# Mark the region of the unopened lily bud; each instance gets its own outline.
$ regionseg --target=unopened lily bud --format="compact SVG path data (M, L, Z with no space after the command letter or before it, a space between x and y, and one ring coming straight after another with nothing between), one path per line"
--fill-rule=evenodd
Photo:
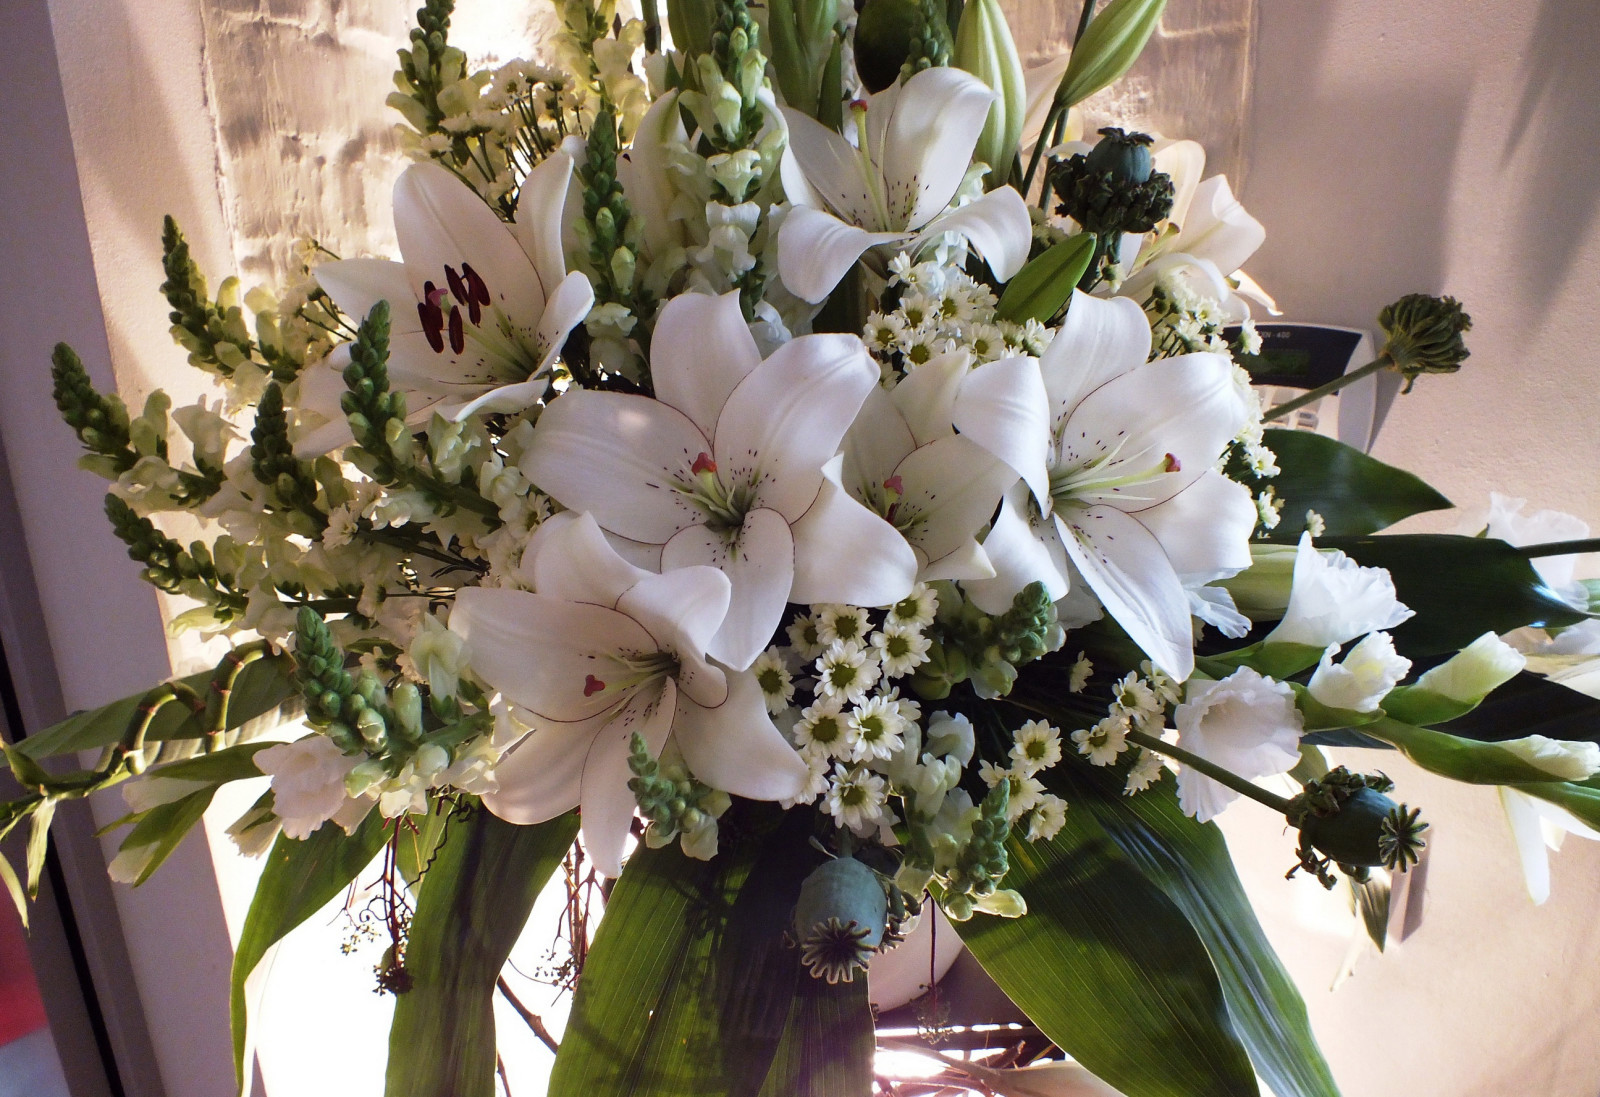
M1471 320L1454 297L1410 294L1387 306L1379 313L1378 322L1388 338L1380 355L1405 377L1407 392L1422 373L1454 373L1470 353L1463 343L1462 334L1471 329Z
M996 0L968 0L960 18L951 59L952 64L981 78L997 95L974 150L974 159L989 164L989 185L997 185L1005 180L1017 151L1027 104L1027 95L1022 65L1005 17Z

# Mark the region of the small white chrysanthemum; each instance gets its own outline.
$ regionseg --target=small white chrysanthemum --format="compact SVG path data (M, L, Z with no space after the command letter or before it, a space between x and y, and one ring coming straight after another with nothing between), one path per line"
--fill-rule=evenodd
M1070 693L1079 693L1084 689L1093 671L1093 664L1086 653L1081 653L1070 669L1068 687Z
M1086 756L1092 765L1101 766L1112 764L1127 747L1126 738L1128 727L1126 715L1119 713L1105 717L1090 728L1074 731L1071 736L1080 754Z
M1270 485L1263 491L1258 493L1255 500L1260 524L1263 529L1272 530L1280 523L1282 502L1276 498L1274 488Z
M939 309L937 300L922 292L914 291L905 295L902 299L899 308L901 314L912 327L920 327L931 322L937 323Z
M1162 706L1152 686L1142 679L1137 672L1130 671L1114 687L1114 702L1132 716L1153 715L1161 711Z
M907 325L904 317L898 313L885 314L873 312L869 316L863 332L863 339L871 350L883 353L896 349L906 334Z
M985 760L980 762L979 769L979 777L987 787L992 788L1008 777L1010 772L1007 768L999 766L989 761Z
M1008 820L1014 824L1040 803L1046 794L1042 783L1035 777L1012 770L1006 775L1010 785L1007 813Z
M891 679L910 673L917 667L928 661L931 642L918 628L898 622L887 622L884 628L872 634L871 644L882 664L884 676Z
M908 372L918 366L925 364L944 351L944 340L938 337L937 330L931 331L919 328L909 332L901 339L900 348Z
M1148 660L1143 660L1140 665L1140 672L1163 703L1167 705L1175 705L1182 700L1182 686L1172 677Z
M880 671L875 655L859 641L841 641L832 642L816 661L819 695L854 704L860 702L879 679Z
M1162 758L1154 752L1141 748L1127 775L1124 794L1130 796L1145 790L1157 781L1161 775L1163 764Z
M839 702L821 698L817 703L804 709L793 730L792 736L796 746L804 753L808 751L825 753L833 757L846 757L849 752L848 724Z
M1059 762L1062 756L1061 735L1058 729L1041 720L1033 720L1027 722L1014 733L1014 744L1009 753L1016 768L1027 774L1032 775Z
M781 654L776 646L772 646L756 658L750 669L761 689L768 712L775 715L787 708L795 695L795 686L790 672L784 663Z
M808 768L807 782L795 797L781 800L780 804L783 808L788 809L799 805L812 803L828 789L828 773L831 757L827 751L813 747L799 751L800 755Z
M1325 519L1316 510L1307 508L1303 528L1314 538L1319 538L1324 534L1326 527Z
M822 642L819 632L819 622L815 614L805 614L798 617L788 626L786 633L793 648L802 660L811 660L817 658L827 646Z
M1064 827L1068 805L1066 801L1052 794L1047 793L1040 798L1040 802L1029 812L1026 833L1030 841L1050 840Z
M1009 350L1003 332L994 324L974 324L966 334L964 343L972 352L977 363L992 361L1005 356Z
M924 629L932 624L938 608L938 596L928 584L918 583L908 595L888 609L886 628L888 624L918 629Z
M852 758L858 762L872 759L887 760L904 747L905 722L901 718L897 702L875 695L865 700L848 715L847 722Z
M870 622L867 610L854 606L838 604L816 606L818 624L817 635L822 644L829 645L839 641L865 643L871 630Z
M859 831L882 818L887 798L887 786L884 778L864 768L847 769L843 763L835 763L832 780L826 799L826 809L839 825Z

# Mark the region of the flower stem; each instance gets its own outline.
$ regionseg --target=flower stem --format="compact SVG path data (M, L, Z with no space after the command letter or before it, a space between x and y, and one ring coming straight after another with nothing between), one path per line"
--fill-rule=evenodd
M1228 770L1174 745L1140 731L1131 729L1126 732L1127 740L1147 749L1164 754L1241 794L1251 798L1277 812L1286 814L1289 808L1288 799L1269 792Z
M1077 47L1092 20L1097 0L1085 0L1079 20L1073 42L1073 49Z
M1310 390L1263 413L1263 421L1272 421L1312 403L1321 398L1336 392L1353 382L1391 365L1390 359L1386 356L1380 357L1355 370L1344 374L1325 384Z
M1540 543L1521 547L1517 550L1529 558L1534 558L1594 552L1600 552L1600 538L1590 538Z

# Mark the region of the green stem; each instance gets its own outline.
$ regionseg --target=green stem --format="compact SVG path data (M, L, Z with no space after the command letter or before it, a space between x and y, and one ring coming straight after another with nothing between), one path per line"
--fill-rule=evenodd
M1529 558L1556 556L1600 551L1600 538L1589 538L1542 543L1521 547L1517 550Z
M1251 798L1277 812L1286 814L1290 808L1288 799L1269 792L1247 780L1190 752L1140 731L1130 729L1126 733L1127 740L1139 746L1168 756L1241 794Z
M1044 151L1049 144L1049 136L1062 110L1053 104L1046 116L1037 141L1030 156L1028 166L1022 177L1021 193L1025 195L1029 192Z
M1080 16L1073 42L1073 48L1076 49L1093 18L1096 0L1085 0Z
M1310 404L1323 397L1336 392L1355 381L1388 367L1393 363L1386 355L1379 358L1355 370L1344 374L1325 384L1310 390L1263 413L1263 421L1274 420Z
M218 665L210 683L210 692L207 698L206 723L208 738L226 731L229 705L231 694L244 667L272 653L271 645L265 639L244 644L226 653Z

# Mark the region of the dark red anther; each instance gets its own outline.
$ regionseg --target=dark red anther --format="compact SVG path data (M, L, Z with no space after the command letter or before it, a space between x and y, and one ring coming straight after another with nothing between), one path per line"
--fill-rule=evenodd
M490 298L486 285L482 279L469 264L463 262L462 271L467 293L466 299L471 323L476 326L481 323L483 308L490 304Z
M692 473L697 476L706 472L715 473L718 468L710 453L702 452L697 457L691 467Z
M456 302L464 304L468 295L465 283L452 266L445 265L445 272L451 295Z
M586 698L591 696L595 693L602 691L606 688L606 684L595 676L591 674L586 677L584 688L584 695Z
M1172 452L1165 455L1164 472L1173 473L1181 471L1182 465L1178 458Z
M443 329L444 321L442 312L437 304L424 301L417 304L420 321L429 344L435 353L442 353L444 349Z
M461 354L464 350L465 345L464 326L460 309L452 306L449 317L449 336L451 349L456 354Z

